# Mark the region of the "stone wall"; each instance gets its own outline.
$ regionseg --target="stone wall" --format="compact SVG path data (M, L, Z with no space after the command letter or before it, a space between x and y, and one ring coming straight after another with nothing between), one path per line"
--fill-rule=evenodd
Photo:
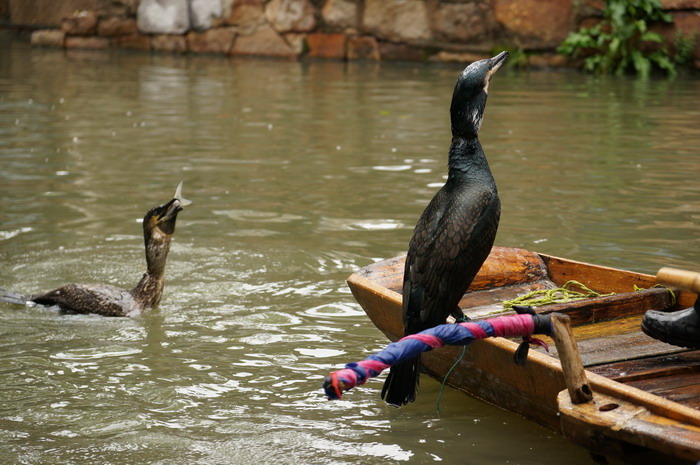
M60 27L63 18L71 15L77 11L92 11L101 16L112 15L135 15L138 0L2 0L9 4L9 20L11 24L19 26L52 27Z
M604 4L601 0L3 0L9 2L10 21L16 24L61 26L61 29L35 31L32 37L34 45L49 45L70 48L120 48L182 53L212 53L236 56L255 55L294 59L305 56L336 59L469 61L489 55L496 49L518 49L527 52L531 63L541 65L563 65L567 60L555 54L555 49L569 32L597 20ZM700 0L662 0L662 4L672 15L674 24L659 26L660 31L672 46L677 31L700 36ZM700 44L698 39L695 50L696 65L700 64Z

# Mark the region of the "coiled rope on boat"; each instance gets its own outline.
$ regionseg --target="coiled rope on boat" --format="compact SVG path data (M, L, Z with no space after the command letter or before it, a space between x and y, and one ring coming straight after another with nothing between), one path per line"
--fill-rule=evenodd
M578 281L574 280L568 280L562 287L550 289L535 290L509 301L503 301L503 307L508 310L517 305L532 306L540 306L558 303L565 303L570 301L598 297L613 295L615 293L602 294L592 290ZM573 290L577 286L579 290Z
M563 303L591 298L615 295L615 292L602 294L589 288L580 282L575 280L569 280L562 286L558 288L535 290L511 300L503 301L502 304L505 309L511 309L515 306L526 306L535 307L553 304ZM656 284L651 288L664 288L670 293L672 305L676 303L677 297L672 289L666 286L660 284ZM633 289L636 292L646 290L634 284ZM580 290L573 290L576 288Z

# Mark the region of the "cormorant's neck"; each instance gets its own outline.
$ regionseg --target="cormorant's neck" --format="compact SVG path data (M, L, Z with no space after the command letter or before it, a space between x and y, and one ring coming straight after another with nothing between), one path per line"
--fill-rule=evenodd
M155 277L161 277L164 273L166 262L170 247L171 240L171 236L160 233L161 234L155 234L147 240L145 242L145 248L147 267L147 273Z
M144 307L153 307L159 304L161 299L164 287L164 275L156 276L150 274L147 271L136 286L131 291L132 297Z
M460 90L457 86L453 97L450 110L451 118L451 128L453 138L472 139L477 139L483 118L487 97L486 91L481 90L475 96Z
M455 137L453 136L451 145L449 150L448 167L448 179L452 177L464 174L471 173L477 174L485 171L490 173L486 158L480 143L477 137L467 138Z
M151 237L145 241L145 247L147 266L147 271L143 276L141 280L131 292L135 299L145 306L151 307L157 305L161 298L164 286L164 278L165 266L170 246L171 237L167 235L160 235L157 237Z

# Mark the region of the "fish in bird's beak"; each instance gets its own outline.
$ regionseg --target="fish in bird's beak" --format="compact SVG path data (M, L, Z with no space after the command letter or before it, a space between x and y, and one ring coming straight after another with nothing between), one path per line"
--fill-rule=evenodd
M192 201L184 198L183 196L182 198L182 191L183 181L181 181L177 187L175 192L174 199L179 201L180 206L184 208L192 203Z
M184 198L182 195L182 190L183 182L181 181L177 187L174 198L167 203L155 208L155 218L157 227L163 232L167 234L173 234L175 229L175 225L178 213L183 210L184 207L189 205L193 202Z

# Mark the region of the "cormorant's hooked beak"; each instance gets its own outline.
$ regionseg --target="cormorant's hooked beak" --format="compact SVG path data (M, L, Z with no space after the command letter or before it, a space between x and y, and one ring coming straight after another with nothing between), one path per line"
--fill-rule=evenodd
M182 188L183 182L181 181L178 186L175 193L174 198L167 203L159 207L156 216L156 224L160 230L167 234L173 234L178 213L183 210L184 207L189 205L193 202L184 198L182 195Z
M504 51L492 58L488 59L488 68L485 81L484 88L484 92L488 93L488 89L490 81L492 77L501 66L507 61L509 57L509 53L506 51Z
M488 78L490 79L495 72L507 61L509 57L509 53L506 51L504 51L499 54L493 58L489 59L489 65Z

